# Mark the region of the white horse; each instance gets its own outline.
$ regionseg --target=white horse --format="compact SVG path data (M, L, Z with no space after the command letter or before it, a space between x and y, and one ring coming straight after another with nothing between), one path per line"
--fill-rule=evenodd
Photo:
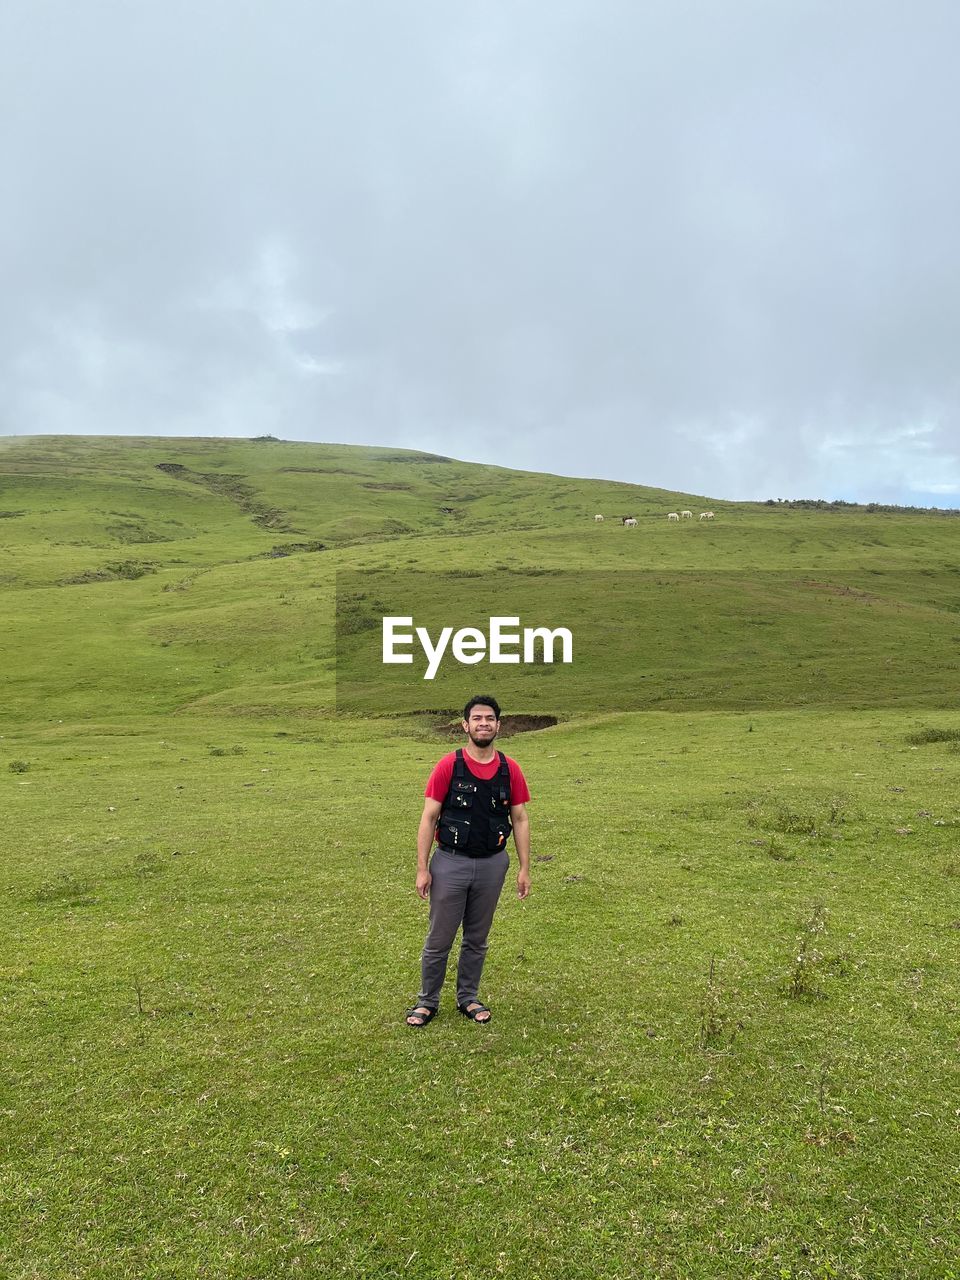
M680 519L679 513L675 512L670 512L667 517L668 521L679 521Z
M596 514L594 517L595 522L603 522L605 517L601 514Z
M638 527L638 520L633 517L628 517L623 520L624 527Z
M681 510L680 515L681 519L692 519L693 515L692 511L688 510Z
M700 521L707 520L711 520L715 519L713 511L706 511L700 513L699 518Z

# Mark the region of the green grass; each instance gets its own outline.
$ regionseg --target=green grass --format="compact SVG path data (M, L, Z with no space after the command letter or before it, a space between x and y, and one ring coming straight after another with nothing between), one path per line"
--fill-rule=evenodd
M898 713L866 715L780 713L757 716L637 714L512 740L535 789L535 893L526 904L504 898L485 979L496 1022L484 1032L456 1016L451 997L423 1035L402 1027L401 1010L415 989L425 913L412 892L412 835L418 790L438 748L385 723L326 723L300 733L265 723L212 736L191 722L126 731L52 729L15 745L32 769L2 779L10 825L24 835L8 865L4 1016L8 1034L5 1130L15 1158L5 1178L9 1275L497 1274L804 1275L948 1275L957 1154L955 1020L960 921L948 874L960 819L955 800L960 762L939 743L911 751ZM829 913L805 996L789 997L798 941L816 903ZM703 1043L704 1003L711 1000L714 1030Z
M388 451L221 441L7 441L0 453L0 509L28 513L0 521L5 566L0 791L5 821L3 909L0 1272L14 1280L278 1276L843 1278L956 1277L958 1179L959 719L944 691L956 623L949 519L779 510L713 502L715 528L667 527L658 492L390 457ZM647 705L601 647L581 683L508 684L507 711L552 710L561 724L504 742L531 780L534 892L521 904L509 883L494 926L482 993L495 1012L489 1029L457 1016L448 987L440 1017L419 1033L401 1021L416 988L426 912L413 890L415 832L424 778L447 742L426 717L334 714L333 607L337 572L510 567L699 573L698 600L720 608L719 571L788 570L791 539L800 539L805 573L818 555L833 591L788 589L790 574L765 576L748 610L731 609L722 649L762 644L768 661L726 662L730 705L699 707L719 642L688 619L690 596L675 596L665 624L646 631L658 680L685 673L673 710ZM834 655L829 685L777 657L791 635L829 657L839 634L831 609L868 612L855 656ZM121 545L98 514L110 487L127 487L122 520L160 532L182 522L180 541ZM242 477L246 503L154 470L159 460ZM69 574L132 558L157 562L146 576L57 586ZM643 516L640 530L591 526L594 509ZM428 499L479 512L446 533ZM325 551L260 558L284 540L327 542ZM265 510L298 531L280 535L253 522ZM629 615L614 587L602 606Z

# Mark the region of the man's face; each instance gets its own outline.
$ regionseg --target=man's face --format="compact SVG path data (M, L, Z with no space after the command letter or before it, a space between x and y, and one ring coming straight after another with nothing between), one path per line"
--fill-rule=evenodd
M470 708L469 719L463 722L463 726L470 739L475 745L483 747L493 742L499 731L500 723L491 707L480 704Z

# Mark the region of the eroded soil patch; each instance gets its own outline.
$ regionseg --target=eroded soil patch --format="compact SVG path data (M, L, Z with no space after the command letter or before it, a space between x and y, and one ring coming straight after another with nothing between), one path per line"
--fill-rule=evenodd
M270 507L257 500L256 490L246 482L243 476L226 473L199 473L179 463L163 462L155 465L157 469L172 477L198 485L217 495L233 502L261 528L291 533L305 532L292 525L286 513L277 508Z
M503 716L500 738L506 738L555 726L558 722L557 716L518 714ZM435 734L447 740L461 740L464 736L458 711L440 711L428 710L414 713L427 719L427 727Z

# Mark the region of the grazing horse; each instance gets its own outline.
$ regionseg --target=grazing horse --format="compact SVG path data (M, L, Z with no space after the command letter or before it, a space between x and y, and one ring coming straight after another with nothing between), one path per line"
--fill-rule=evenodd
M603 522L605 517L601 514L596 514L594 517L595 522Z
M713 511L706 511L700 513L699 518L700 521L707 520L711 520L715 519Z
M668 521L679 521L680 517L678 512L670 512L667 517Z
M637 527L638 523L637 519L633 517L625 517L622 522L624 527Z
M692 519L693 515L692 511L688 510L681 510L680 515L681 519Z

